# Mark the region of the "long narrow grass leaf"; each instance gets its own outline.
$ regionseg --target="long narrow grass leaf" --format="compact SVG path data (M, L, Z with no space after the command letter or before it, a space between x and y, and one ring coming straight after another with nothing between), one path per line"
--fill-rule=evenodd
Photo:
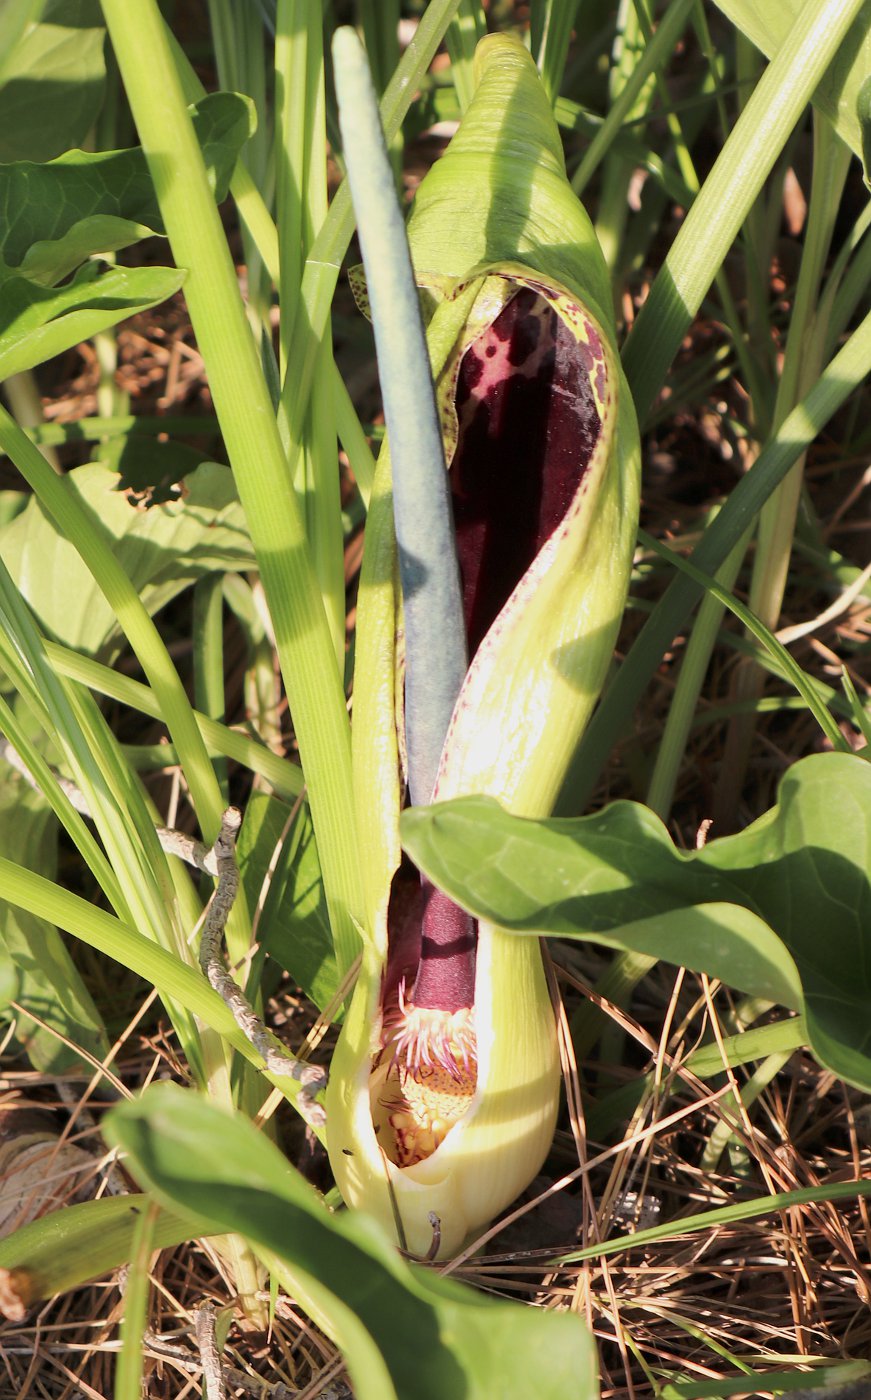
M157 5L151 0L130 7L121 0L104 0L104 11L129 100L152 173L176 262L188 268L185 296L257 556L274 627L278 653L308 787L331 922L340 962L346 971L355 957L358 939L353 919L360 903L358 870L351 827L350 728L336 654L314 573L299 504L295 496L272 405L239 290L238 279L187 111ZM154 102L155 86L161 89L161 102Z
M154 1246L155 1228L160 1209L154 1202L149 1202L145 1209L140 1212L133 1233L131 1252L124 1289L124 1310L121 1322L121 1347L115 1380L114 1400L140 1400L143 1382L143 1338L147 1324L148 1301L150 1286L149 1265Z
M298 765L272 752L259 740L230 728L195 711L194 718L209 750L226 757L266 779L280 795L295 798L302 793L304 785L302 772ZM161 705L149 687L113 669L55 643L46 642L46 653L59 674L80 682L96 692L154 719L162 719Z
M584 155L580 165L572 178L572 186L579 198L632 111L635 103L652 73L662 69L677 46L689 12L696 0L675 0L670 5L619 95L612 105Z
M863 1400L871 1380L871 1363L860 1360L843 1363L831 1362L816 1365L812 1371L780 1370L755 1371L745 1366L739 1375L723 1380L685 1381L666 1384L660 1393L661 1400L726 1400L735 1395L739 1400L750 1393L749 1386L759 1387L753 1393L780 1396L784 1394L805 1393L808 1400ZM705 1335L705 1344L711 1348L711 1339Z
M533 7L533 42L538 45L534 54L542 79L543 85L552 105L558 96L578 7L578 0L539 0L539 4Z
M639 1248L663 1239L679 1238L697 1231L702 1232L721 1225L728 1225L814 1202L832 1202L871 1197L871 1178L841 1183L833 1183L778 1193L687 1216L627 1235L604 1241L565 1254L554 1260L554 1266L580 1262L587 1259L604 1257Z
M39 875L0 857L0 898L54 924L135 973L157 988L160 994L177 1002L212 1029L247 1060L262 1069L261 1057L236 1024L231 1011L198 970L186 964L115 917ZM302 1086L284 1076L279 1077L264 1069L264 1078L280 1085L290 1098L295 1098Z
M871 313L868 314L802 401L792 412L760 454L752 470L743 477L692 555L691 563L713 576L756 518L762 506L798 458L855 389L871 372ZM684 575L671 583L641 631L596 712L578 748L565 786L561 810L583 810L609 752L630 722L632 711L670 644L698 601L701 586Z
M805 6L750 98L672 246L623 350L624 365L634 396L640 422L644 423L683 337L796 122L837 51L864 0L825 0Z
M458 9L446 32L445 39L451 62L451 74L461 114L467 109L475 90L474 71L474 53L478 42L487 32L486 19L480 0L461 0Z
M40 1299L64 1292L127 1263L130 1259L132 1241L140 1218L149 1207L149 1198L141 1194L130 1194L70 1205L38 1219L0 1240L0 1270L15 1271L9 1282L13 1297L17 1297L25 1308ZM214 1232L206 1219L161 1209L154 1223L152 1239L155 1249L169 1248L189 1239L202 1237Z
M715 579L644 531L639 529L639 541L687 576L693 579L731 611L768 652L779 670L794 686L835 748L847 752L853 752L833 717L821 700L813 685L786 648L760 620L726 588Z

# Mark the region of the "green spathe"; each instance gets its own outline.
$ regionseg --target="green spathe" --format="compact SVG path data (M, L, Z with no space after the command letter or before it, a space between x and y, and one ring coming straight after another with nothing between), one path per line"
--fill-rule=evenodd
M514 588L477 650L457 701L437 775L436 800L483 791L519 813L543 816L550 810L572 751L599 694L623 609L637 521L639 450L635 417L616 354L607 275L590 223L565 178L558 134L532 60L517 40L491 35L477 49L478 89L455 139L418 191L408 232L423 301L448 463L458 443L453 391L462 356L523 286L547 301L584 354L600 423L580 484L557 526ZM401 1169L383 1155L373 1126L370 1087L371 1064L382 1048L381 990L388 949L387 922L391 883L400 863L402 710L401 601L397 590L389 444L384 445L373 487L359 597L354 702L353 753L359 853L366 889L363 965L332 1067L327 1103L329 1156L345 1201L373 1212L413 1253L450 1255L516 1197L538 1170L550 1145L558 1106L559 1072L556 1031L537 938L518 939L486 921L479 923L474 1012L478 1054L477 1086L470 1107L431 1154Z

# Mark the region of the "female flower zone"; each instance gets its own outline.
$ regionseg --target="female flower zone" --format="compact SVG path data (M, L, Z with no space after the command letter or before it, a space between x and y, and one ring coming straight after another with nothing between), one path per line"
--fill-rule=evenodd
M453 141L418 189L408 233L423 304L449 472L470 662L444 745L432 801L483 792L520 815L543 816L550 812L571 755L603 683L623 609L637 522L639 451L635 414L617 359L608 275L589 220L567 182L559 135L531 57L515 38L493 34L477 49L477 92ZM375 1214L414 1255L449 1256L514 1199L538 1172L552 1139L560 1092L556 1031L538 942L472 919L419 876L400 850L399 817L404 797L403 638L391 496L389 445L384 444L370 506L358 607L353 735L359 848L368 898L361 971L334 1057L327 1102L329 1155L345 1202Z

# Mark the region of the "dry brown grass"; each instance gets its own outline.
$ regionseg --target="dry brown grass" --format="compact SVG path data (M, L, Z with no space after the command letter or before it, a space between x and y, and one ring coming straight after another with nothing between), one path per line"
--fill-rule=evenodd
M685 1067L686 1056L698 1043L715 1041L730 1028L736 1011L727 991L690 975L660 967L643 983L638 1018L614 1009L613 1024L628 1038L623 1067L606 1080L596 1059L579 1071L566 1047L567 1110L544 1173L519 1204L456 1261L440 1268L491 1295L552 1309L572 1308L588 1319L600 1353L603 1400L647 1400L669 1374L685 1379L730 1376L744 1366L760 1372L871 1352L871 1225L865 1201L799 1207L731 1225L713 1227L577 1263L563 1263L563 1255L634 1230L771 1192L871 1175L871 1117L864 1099L797 1051L745 1113L730 1112L729 1089L744 1084L743 1069L704 1083ZM235 1310L233 1286L207 1242L191 1242L153 1258L145 1364L149 1398L175 1400L201 1394L201 1369L194 1329L195 1310L210 1301L230 1326L224 1355L229 1395L308 1399L345 1394L342 1359L288 1297L280 1297L269 1335L245 1331ZM13 1400L111 1400L124 1297L124 1273L39 1305L23 1322L0 1326L0 1395ZM119 1173L106 1162L98 1135L104 1089L52 1081L9 1063L0 1081L4 1104L52 1111L59 1132L72 1121L75 1140L94 1154L96 1191L119 1188ZM155 1031L127 1039L116 1073L127 1089L178 1071L171 1044ZM600 1140L587 1139L583 1119L616 1083L648 1075L646 1091L633 1115ZM716 1170L698 1166L712 1132L725 1121L735 1132ZM565 969L556 950L556 975L571 1013L581 997L577 955ZM324 1158L317 1152L299 1161L323 1184Z

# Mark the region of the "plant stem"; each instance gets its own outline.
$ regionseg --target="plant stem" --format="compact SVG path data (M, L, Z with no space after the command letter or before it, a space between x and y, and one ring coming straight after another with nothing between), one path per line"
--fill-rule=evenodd
M361 45L351 29L338 30L333 47L343 140L368 284L393 471L393 504L403 598L406 662L406 732L409 790L413 804L429 803L454 704L467 669L466 640L449 483L427 347L403 218L395 193L375 97Z
M134 8L118 0L105 0L104 12L177 263L189 269L185 287L187 303L254 544L273 621L278 652L306 778L339 965L345 972L356 954L357 934L352 920L359 909L359 881L351 819L350 735L341 676L311 561L305 533L256 348L246 318L236 276L155 0L143 0Z
M278 0L276 15L276 132L275 153L278 236L283 253L280 272L280 371L282 399L279 427L286 432L292 383L287 374L290 330L296 318L303 266L316 233L327 217L326 146L322 11L319 0ZM302 451L297 453L294 480L340 673L344 673L345 635L345 595L342 530L333 387L336 380L328 316L317 348L312 396L302 426Z
M461 114L465 112L475 92L474 67L474 53L478 42L487 32L486 19L481 6L481 0L460 0L459 7L445 34L446 45L451 59L451 73Z
M776 428L819 374L828 329L820 319L819 290L852 154L824 117L815 117L813 173L805 242L774 413ZM805 458L804 452L760 513L758 541L750 588L750 607L763 624L773 630L778 624L786 584L799 501L803 483ZM727 831L734 825L755 729L755 715L752 711L736 716L728 730L714 820ZM738 702L759 699L764 683L764 673L750 662L737 670L731 698Z

